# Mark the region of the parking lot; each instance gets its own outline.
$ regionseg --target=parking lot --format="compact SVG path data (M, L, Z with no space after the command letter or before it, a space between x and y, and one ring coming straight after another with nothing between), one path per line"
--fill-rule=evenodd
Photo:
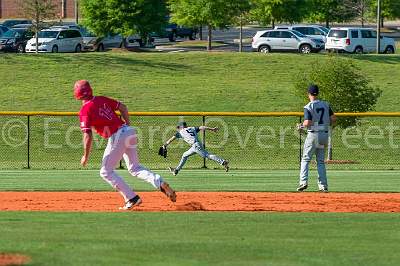
M208 32L207 27L202 27L202 39L200 40L201 34L191 35L191 39L197 38L194 40L189 40L189 36L184 37L180 36L174 36L172 41L170 36L156 36L152 38L152 42L145 45L141 45L139 36L134 35L127 38L126 47L132 51L161 52L177 52L200 51L206 50L207 38ZM65 24L68 30L78 30L82 33L83 41L79 46L78 41L68 49L62 49L57 45L56 52L61 52L106 51L123 46L123 39L120 35L101 37L97 37L89 32L83 27L75 25L71 22L66 22ZM235 52L239 51L239 40L240 32L239 27L231 27L227 29L217 29L212 31L213 51L222 51ZM24 44L22 40L11 40L4 37L0 39L0 50L11 52L35 52L36 46L33 39L28 40L33 37L32 33L26 33L27 36ZM248 25L243 27L242 38L243 36L243 52L250 52L253 50L251 44L252 40L258 31L270 30L271 28L254 25ZM388 22L382 32L383 36L392 38L396 41L395 48L400 48L400 22ZM27 24L20 24L15 30L22 34L26 34L22 30L28 28ZM19 41L19 45L15 44L14 49L4 49L5 44ZM40 52L53 52L54 44L51 48L41 47ZM313 52L326 52L325 49L319 49ZM30 47L27 51L21 46L26 45ZM334 25L334 27L346 27L347 25ZM373 29L373 24L365 26ZM358 25L350 25L352 27L361 27ZM3 36L8 36L4 32ZM294 51L298 51L298 47Z

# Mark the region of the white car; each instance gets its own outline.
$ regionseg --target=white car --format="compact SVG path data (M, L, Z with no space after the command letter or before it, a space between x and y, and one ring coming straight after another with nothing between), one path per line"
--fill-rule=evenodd
M40 31L38 34L38 51L42 53L50 52L54 53L63 52L81 52L83 48L83 39L81 33L76 29L69 29L61 27L55 27ZM31 53L36 52L36 38L34 37L27 42L26 49L26 53Z
M313 52L318 52L324 47L324 43L322 40L316 39L311 38L304 35L299 32L292 30L266 30L264 31L258 31L253 38L252 45L252 50L264 53L268 53L272 51L297 51L301 53L306 54Z
M346 28L332 28L328 35L326 44L325 49L329 51L341 51L345 52L352 53L376 52L377 40L377 34L374 29L364 28ZM380 52L391 54L395 52L396 47L395 42L392 38L381 37L381 43Z
M329 32L329 29L319 25L306 25L300 24L298 25L294 25L286 26L284 25L276 26L275 29L284 29L295 30L307 36L324 41L324 43L326 42L326 38Z
M124 45L124 41L122 36L118 34L108 34L107 36L103 37L99 37L94 34L85 28L81 28L80 31L83 37L84 49L86 50L97 51L101 52L111 48L120 48Z

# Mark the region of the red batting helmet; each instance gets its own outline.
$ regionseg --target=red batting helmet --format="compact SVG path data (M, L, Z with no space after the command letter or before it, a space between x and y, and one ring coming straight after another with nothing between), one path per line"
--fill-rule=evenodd
M74 95L75 99L80 100L87 99L85 98L90 98L93 96L93 92L90 83L86 80L80 80L76 82L74 86Z

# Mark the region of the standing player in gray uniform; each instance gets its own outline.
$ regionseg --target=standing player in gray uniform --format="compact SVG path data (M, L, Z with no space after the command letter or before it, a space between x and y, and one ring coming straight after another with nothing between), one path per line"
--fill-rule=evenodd
M328 192L328 187L325 163L325 152L329 137L329 129L336 124L336 117L328 103L318 99L319 89L317 85L311 85L308 89L308 96L310 101L304 108L304 122L298 125L298 130L307 129L308 133L304 145L303 155L301 163L300 178L300 184L296 191L304 191L308 186L309 164L314 154L316 154L318 174L318 187L320 192Z
M183 154L179 164L176 168L168 167L172 174L176 176L185 164L189 157L197 153L203 158L207 158L216 162L223 166L224 166L226 172L230 171L229 170L228 161L221 158L215 155L211 154L203 148L203 144L199 141L198 133L201 131L209 130L214 132L218 131L218 128L212 128L204 126L196 127L188 127L186 122L180 122L177 127L177 133L166 142L163 146L165 149L170 143L176 139L182 139L192 147Z

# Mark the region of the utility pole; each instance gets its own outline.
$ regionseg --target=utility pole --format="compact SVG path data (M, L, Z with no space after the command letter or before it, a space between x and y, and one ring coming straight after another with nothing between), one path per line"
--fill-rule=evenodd
M75 0L75 23L78 24L79 24L79 0Z
M381 23L380 25L381 19L381 0L377 0L377 39L376 44L377 50L377 54L380 54L381 40L380 42L381 28Z

